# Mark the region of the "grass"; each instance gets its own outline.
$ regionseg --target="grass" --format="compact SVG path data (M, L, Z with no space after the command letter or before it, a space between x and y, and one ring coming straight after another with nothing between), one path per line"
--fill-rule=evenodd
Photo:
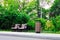
M34 34L35 30L28 30L28 32L33 32Z
M60 34L60 31L54 31L56 32L52 31L41 31L41 33L49 33L56 34ZM30 30L27 32L31 32L35 33L35 30Z
M11 32L11 30L0 30L0 32Z
M55 32L53 31L41 31L41 33L49 33L56 34L60 34L60 31ZM0 32L12 32L12 30L0 30ZM26 32L29 32L32 33L30 32L35 33L35 30L29 30Z
M59 32L55 32L58 34L60 34L60 31L57 31Z
M52 31L42 31L42 33L49 33L56 34L60 34L60 31L54 31L56 32Z

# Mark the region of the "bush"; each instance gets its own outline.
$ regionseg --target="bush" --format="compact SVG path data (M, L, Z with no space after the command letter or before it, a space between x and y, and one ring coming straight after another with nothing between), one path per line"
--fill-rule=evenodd
M35 28L35 21L33 20L29 20L27 24L29 30L34 30Z
M7 30L11 29L11 25L16 24L22 24L23 22L23 24L28 22L30 18L25 12L20 12L14 9L10 10L6 9L2 6L0 4L0 29L4 30L2 29ZM11 9L11 8L10 7L10 9Z
M54 26L55 26L55 30L58 31L60 31L60 16L56 16L56 18L51 18L52 21Z
M46 21L46 19L42 18L37 18L39 19L35 19L35 20L40 22L41 24L42 29L44 30Z
M36 21L40 20L39 21L41 24L42 29L44 30L45 25L46 21L46 19L42 18L38 18L38 19L32 20L31 20L27 23L30 30L31 28L31 30L35 29L35 25Z
M55 20L56 24L56 30L59 31L60 31L60 16L56 16L56 22Z
M10 27L14 24L22 24L23 22L23 24L28 22L30 18L26 13L20 13L22 12L16 13L12 12L14 13L9 13L11 12L6 10L0 13L0 29L8 30L12 28Z
M45 30L48 31L55 31L55 26L54 26L52 21L48 20L47 21L45 25Z
M46 20L47 19L42 18L40 18L41 26L44 31Z
M16 17L15 15L11 14L7 13L9 14L5 13L1 13L0 16L0 29L10 29L12 24L13 24L14 21Z
M27 14L23 12L24 13L21 12L17 14L15 15L17 15L16 18L15 23L24 24L28 22L30 18Z

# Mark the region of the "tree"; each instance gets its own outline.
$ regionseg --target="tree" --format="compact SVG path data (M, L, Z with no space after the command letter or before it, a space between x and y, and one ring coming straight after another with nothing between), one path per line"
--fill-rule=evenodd
M50 10L50 16L53 17L60 15L60 0L55 0L53 5Z
M22 12L23 10L21 12L17 9L19 9L19 4L20 6L19 1L15 0L4 0L2 3L4 4L0 4L0 29L4 29L2 30L8 29L9 30L12 26L14 24L23 24L28 22L30 18L25 12Z

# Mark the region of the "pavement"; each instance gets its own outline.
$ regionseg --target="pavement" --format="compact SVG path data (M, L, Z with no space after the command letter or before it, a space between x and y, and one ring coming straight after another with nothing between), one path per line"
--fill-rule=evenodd
M44 39L49 39L56 40L60 40L60 34L56 34L44 33L34 33L22 32L0 32L0 36L3 36L1 35L6 36L11 36L18 37L31 38Z

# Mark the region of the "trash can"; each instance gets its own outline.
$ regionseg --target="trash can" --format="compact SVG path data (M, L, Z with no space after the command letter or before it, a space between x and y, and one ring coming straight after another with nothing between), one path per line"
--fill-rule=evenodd
M41 24L38 20L35 24L35 31L36 33L40 33L41 31Z

